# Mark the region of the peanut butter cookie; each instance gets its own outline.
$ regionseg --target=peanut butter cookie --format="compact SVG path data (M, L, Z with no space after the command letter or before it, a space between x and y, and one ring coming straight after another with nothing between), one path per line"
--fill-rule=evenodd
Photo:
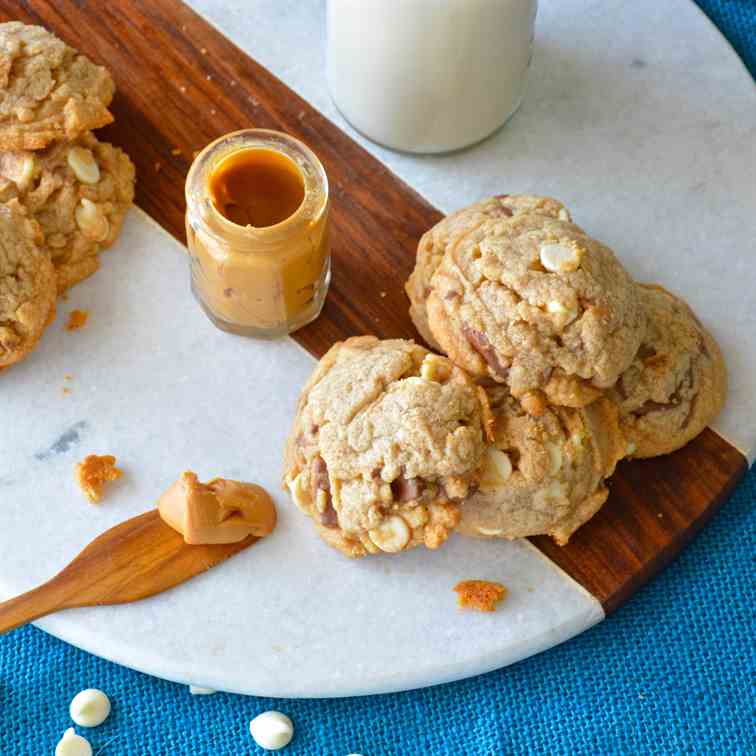
M88 130L100 127L112 122L113 118L108 108L115 90L112 78L105 68L97 65L43 28L16 22L0 23L0 149L42 149L57 140L69 140Z
M525 194L503 194L485 199L446 216L423 235L418 245L415 268L405 284L405 289L410 301L410 315L417 329L428 345L438 347L428 323L426 300L430 290L430 280L438 267L451 240L486 220L504 219L528 212L541 214L567 221L572 220L568 211L557 199Z
M47 252L41 245L42 234L37 223L27 217L24 210L16 200L6 204L0 204L0 369L5 368L24 358L35 346L47 325L54 316L56 292L54 269Z
M596 399L631 363L645 332L645 318L634 284L610 249L567 222L533 213L519 215L506 221L485 221L457 238L450 245L431 282L427 304L430 327L439 344L453 361L473 375L504 383L533 415L544 411L547 402L580 407Z
M434 354L408 340L385 340L366 335L335 344L323 358L303 390L285 455L284 481L297 505L314 520L319 533L326 542L352 558L381 552L394 553L422 544L432 549L440 546L459 519L459 504L476 486L490 419L485 393L447 359Z
M629 441L630 456L640 458L662 455L679 449L700 433L716 416L723 406L727 390L727 376L725 364L719 347L686 303L660 286L640 284L638 288L641 301L648 318L647 334L632 364L621 376L610 395L619 408L622 428Z
M99 266L98 253L112 245L119 233L126 213L133 201L135 173L134 166L124 152L111 144L100 142L89 132L71 142L57 143L42 151L10 151L0 154L0 202L16 197L40 224L56 270L60 293L95 272Z
M616 463L626 452L626 442L619 428L617 408L604 397L583 408L550 406L539 418L527 414L516 400L502 387L490 391L491 406L495 419L495 442L487 450L479 489L463 505L458 531L464 535L480 537L498 537L511 539L547 533L560 545L567 543L572 533L596 513L609 495L604 481L613 473Z

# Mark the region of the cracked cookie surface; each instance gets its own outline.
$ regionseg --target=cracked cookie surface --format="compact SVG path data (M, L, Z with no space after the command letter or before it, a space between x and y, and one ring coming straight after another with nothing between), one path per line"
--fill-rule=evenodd
M13 21L0 24L0 149L41 149L58 140L69 140L88 130L100 127L112 122L113 118L108 109L115 87L112 78L105 68L97 65L43 28Z
M569 212L561 202L553 198L526 194L502 194L482 200L448 215L438 222L422 236L418 245L415 267L405 285L405 290L410 301L410 315L419 333L430 347L439 348L428 323L426 300L430 292L430 281L438 267L448 246L454 238L487 220L503 220L527 212L541 214L567 221L571 220Z
M543 534L551 536L560 545L567 543L573 532L592 517L603 505L608 495L605 480L613 473L616 463L625 454L626 442L619 428L617 409L609 400L602 398L583 408L551 406L539 418L527 414L516 400L500 387L490 391L491 407L495 420L495 441L486 451L479 490L465 502L457 530L464 535L480 537L518 538Z
M369 553L395 553L420 544L433 548L440 546L459 519L459 504L476 486L490 421L485 393L447 359L431 353L410 341L385 340L366 335L335 344L322 359L302 392L285 456L284 481L297 505L313 519L323 540L349 556L359 557Z
M56 294L55 273L47 251L41 246L42 235L37 223L27 217L23 208L14 200L6 204L0 204L0 369L6 368L22 359L35 347L45 328L54 315Z
M622 428L628 439L631 457L642 458L666 454L681 448L701 432L716 416L723 406L727 390L726 367L719 347L684 301L657 285L638 284L638 292L648 320L647 333L632 364L620 377L610 394L620 411Z
M119 233L126 213L133 203L135 172L133 164L123 151L86 133L69 143L57 143L42 151L11 151L0 153L0 202L16 197L40 224L57 273L59 293L64 291L95 272L99 266L98 254L113 244Z
M486 221L454 239L433 277L427 304L431 330L448 357L472 374L506 384L534 415L543 411L548 402L569 406L582 406L595 400L630 365L645 333L645 318L635 286L611 250L570 223L538 214L523 214L506 221Z

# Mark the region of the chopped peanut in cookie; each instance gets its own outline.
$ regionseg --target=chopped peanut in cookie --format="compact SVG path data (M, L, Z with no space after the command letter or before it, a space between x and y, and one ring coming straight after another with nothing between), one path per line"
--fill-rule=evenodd
M90 502L97 503L101 500L104 487L108 483L122 477L123 471L116 467L116 458L111 455L100 456L96 455L89 455L81 463L76 464L76 475L78 483Z
M75 309L70 313L66 328L67 331L77 331L83 329L87 323L89 315L88 311Z
M492 612L496 610L497 606L507 595L507 590L505 586L497 582L482 580L467 580L459 582L453 589L458 595L458 603L460 607L478 610L484 612Z

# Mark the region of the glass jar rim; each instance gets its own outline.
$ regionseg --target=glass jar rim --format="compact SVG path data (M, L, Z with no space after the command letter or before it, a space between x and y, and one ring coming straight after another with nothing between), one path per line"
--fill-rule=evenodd
M321 162L315 154L304 142L286 133L273 130L252 128L230 132L209 143L195 158L188 172L184 189L188 216L201 222L204 230L222 244L259 249L261 245L278 242L283 237L317 221L327 209L329 202L329 187L327 175ZM212 172L222 161L235 152L249 149L265 149L281 153L295 164L302 176L304 184L304 197L302 202L292 214L277 224L262 227L242 226L226 218L213 203L208 190L208 179Z

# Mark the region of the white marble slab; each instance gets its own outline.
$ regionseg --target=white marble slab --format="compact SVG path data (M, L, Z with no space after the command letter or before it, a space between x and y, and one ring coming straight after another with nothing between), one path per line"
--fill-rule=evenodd
M630 272L640 280L657 281L686 296L722 345L731 371L730 401L714 427L753 461L756 450L756 259L756 89L752 78L722 36L691 0L602 0L540 0L535 49L527 96L518 114L493 137L474 148L446 156L420 157L396 153L369 143L343 120L328 96L324 70L325 0L189 0L190 4L239 45L350 134L435 205L444 210L452 210L483 196L504 192L528 192L557 195L570 207L577 223L618 251Z
M491 192L528 191L554 194L569 203L578 222L614 246L638 278L659 280L687 296L723 343L732 372L732 397L717 429L751 456L755 445L756 314L753 299L756 115L753 83L724 41L689 0L590 3L577 0L542 1L530 91L522 109L504 130L471 151L429 159L391 153L358 139L431 201L447 211ZM190 466L203 476L252 477L276 491L280 451L298 388L313 361L290 339L270 345L239 339L214 331L191 301L180 246L137 211L98 276L76 288L37 353L2 377L0 428L0 596L10 596L45 580L102 529L152 506L158 492L182 470ZM599 604L526 543L480 544L455 539L440 551L348 562L321 544L285 497L276 495L282 520L274 536L214 571L160 597L133 606L71 611L41 621L40 627L101 656L173 680L232 691L283 696L326 696L381 692L441 682L490 670L560 642L603 618ZM314 0L191 1L220 29L348 131L328 98L323 74L322 3ZM89 452L115 452L127 472L100 509L87 505L73 482L73 464ZM512 592L502 610L490 617L459 613L451 585L469 576L504 580ZM81 333L65 333L61 324L74 306L92 310L91 324ZM62 396L65 373L73 374L72 395Z
M134 605L67 611L38 623L44 629L98 655L167 679L229 691L276 696L328 696L386 692L437 683L497 668L565 640L604 617L599 603L526 543L483 544L457 539L436 553L417 552L353 563L324 545L278 485L282 449L299 389L315 363L293 340L260 343L215 331L191 298L184 249L140 211L131 213L116 249L105 256L102 271L73 290L36 353L3 375L0 427L0 597L10 597L50 578L100 531L154 506L157 496L185 469L192 468L203 478L222 476L261 482L275 495L281 520L273 536L207 574L171 592ZM74 464L89 453L114 453L126 473L111 489L101 507L89 506L74 480ZM490 617L459 612L452 586L465 578L501 579L512 592L503 609ZM76 334L64 331L67 315L74 307L90 310L90 323Z

